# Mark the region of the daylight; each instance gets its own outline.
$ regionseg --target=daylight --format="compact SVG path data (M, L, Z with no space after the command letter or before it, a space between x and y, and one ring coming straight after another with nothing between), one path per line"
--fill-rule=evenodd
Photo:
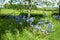
M0 0L0 40L60 40L60 0Z

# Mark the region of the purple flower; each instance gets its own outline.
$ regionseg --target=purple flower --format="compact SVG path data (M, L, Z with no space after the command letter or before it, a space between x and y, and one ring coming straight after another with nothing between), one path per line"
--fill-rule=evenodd
M44 24L44 22L39 22L36 24Z
M41 32L45 32L45 30L41 29Z
M59 15L53 15L54 18L58 19L59 17Z
M30 17L32 18L27 18L29 19L25 20L31 24L33 21L34 23L34 17Z
M42 28L38 25L35 25L35 28L39 30Z
M52 23L48 23L49 24L46 24L47 29L50 33L53 29L53 27Z
M44 34L48 34L48 30L45 30L41 29L41 32Z
M53 28L53 27L52 23L49 23L45 25L47 26L45 27L49 28Z
M45 30L41 29L41 31L44 35L45 34Z

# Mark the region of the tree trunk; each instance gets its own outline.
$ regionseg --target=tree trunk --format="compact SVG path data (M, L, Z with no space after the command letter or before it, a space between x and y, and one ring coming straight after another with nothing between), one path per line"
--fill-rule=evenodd
M31 8L29 6L28 11L28 17L30 17L31 12Z
M60 4L59 6L59 15L60 13Z
M59 2L59 12L58 12L60 16L60 0Z
M1 12L1 4L0 6L0 14Z
M28 17L30 17L31 11L31 0L29 0L28 9Z

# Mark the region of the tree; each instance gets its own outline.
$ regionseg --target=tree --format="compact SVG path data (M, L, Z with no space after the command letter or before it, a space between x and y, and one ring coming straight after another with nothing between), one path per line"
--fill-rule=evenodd
M31 0L28 0L28 17L30 17L31 11Z
M0 13L1 13L1 7L0 7ZM0 5L1 6L1 5Z
M12 8L13 3L12 5L13 0L11 0L9 1L10 5L10 8Z
M30 17L31 11L31 0L25 0L28 1L28 17Z
M3 8L3 4L5 0L0 0L0 13L2 8Z
M44 4L48 6L47 7L51 4L50 3L49 1L45 1Z
M60 0L59 1L58 3L59 7L59 15L60 13Z

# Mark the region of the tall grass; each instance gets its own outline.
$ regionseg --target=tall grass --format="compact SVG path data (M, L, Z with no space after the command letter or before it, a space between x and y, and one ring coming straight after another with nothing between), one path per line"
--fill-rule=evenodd
M52 21L54 25L54 32L52 32L47 35L41 33L40 31L36 32L32 33L34 32L30 32L30 29L29 31L27 27L27 29L23 29L23 32L22 32L19 30L18 30L16 26L19 26L13 21L15 20L2 19L0 19L0 31L1 39L0 40L60 40L60 21L53 18L52 19L51 13L52 15L51 11L50 14L48 14L49 12L44 11L46 12L48 16L44 18L47 20L52 20ZM5 12L4 11L4 13L5 13ZM39 11L39 13L40 13L40 12ZM36 18L36 20L37 20L37 19Z
M8 29L11 29L13 26L13 30L12 31L14 32L11 32L11 30L5 30L5 34L4 32L2 36L1 34L1 40L60 40L60 21L59 21L55 19L50 16L49 16L44 19L48 20L52 20L52 21L54 25L54 29L55 31L50 33L47 35L43 34L39 31L37 32L33 32L35 33L28 31L30 30L24 29L23 28L23 32L20 32L18 29L14 28L13 24L12 26L11 24L12 27ZM14 29L16 31L13 31ZM2 25L1 23L0 26ZM1 20L0 19L0 21L1 21ZM5 29L5 28L4 27L4 29Z

